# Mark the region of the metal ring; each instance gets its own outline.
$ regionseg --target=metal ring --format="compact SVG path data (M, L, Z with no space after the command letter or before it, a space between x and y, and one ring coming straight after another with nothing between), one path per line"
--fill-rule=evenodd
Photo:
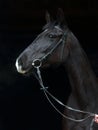
M40 59L34 59L32 63L32 64L34 68L38 68L41 67L42 63Z

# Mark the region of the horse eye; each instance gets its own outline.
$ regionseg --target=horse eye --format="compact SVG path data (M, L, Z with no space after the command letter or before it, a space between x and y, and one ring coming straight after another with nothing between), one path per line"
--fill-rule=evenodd
M56 36L57 35L49 34L49 38L55 38Z

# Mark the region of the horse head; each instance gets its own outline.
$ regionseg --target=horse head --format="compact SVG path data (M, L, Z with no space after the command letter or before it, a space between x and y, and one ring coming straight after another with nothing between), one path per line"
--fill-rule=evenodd
M46 24L43 28L43 32L39 34L35 40L24 50L16 60L16 67L18 72L21 73L27 73L32 69L34 65L36 66L47 67L52 65L61 64L63 63L68 56L68 52L67 41L68 30L69 30L67 26L64 18L64 14L62 10L60 8L57 13L57 15L56 20L53 20L48 12L46 12Z

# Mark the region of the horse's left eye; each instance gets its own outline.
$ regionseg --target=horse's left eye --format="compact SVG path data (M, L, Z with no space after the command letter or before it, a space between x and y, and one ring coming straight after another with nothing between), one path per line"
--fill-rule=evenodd
M49 34L49 38L55 38L56 36L57 35Z

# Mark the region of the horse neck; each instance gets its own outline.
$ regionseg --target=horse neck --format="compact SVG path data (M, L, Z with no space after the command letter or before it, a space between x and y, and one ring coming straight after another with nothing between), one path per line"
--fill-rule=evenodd
M78 96L78 100L79 98L84 101L83 102L87 100L87 102L92 101L93 99L93 102L96 94L97 96L97 83L95 75L91 67L87 57L84 51L81 47L78 41L75 36L71 33L70 33L68 37L68 44L70 45L69 50L69 56L64 65L68 74L69 79L71 84L72 89L72 93L76 93L74 94Z

